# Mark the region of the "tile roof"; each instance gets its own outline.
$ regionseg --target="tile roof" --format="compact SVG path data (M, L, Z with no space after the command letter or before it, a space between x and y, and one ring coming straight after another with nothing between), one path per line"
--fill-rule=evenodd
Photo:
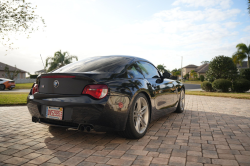
M182 68L197 68L198 66L191 64L189 65L188 65Z
M9 68L9 71L14 71L15 69L15 67L9 65L4 63L0 62L0 71L4 71L6 64ZM28 73L26 71L16 68L19 70L21 71L19 72L23 72Z
M208 71L209 65L210 64L204 64L200 66L195 69L194 71L198 73L206 73L207 69Z

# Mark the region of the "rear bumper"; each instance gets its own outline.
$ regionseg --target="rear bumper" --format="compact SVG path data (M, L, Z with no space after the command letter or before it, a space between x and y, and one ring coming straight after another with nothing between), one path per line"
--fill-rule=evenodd
M46 98L42 98L41 95L29 95L27 99L27 105L30 113L33 119L37 118L36 122L43 123L48 125L59 126L70 128L79 128L80 125L89 125L93 126L95 131L102 131L113 130L120 131L124 130L126 125L128 114L128 106L129 102L124 103L124 108L120 109L114 102L117 98L122 98L118 96L107 96L103 99L99 100L92 99L91 97L85 95L75 96L66 96L50 95L46 94ZM46 110L47 106L63 107L63 120L58 120L50 119L46 118Z

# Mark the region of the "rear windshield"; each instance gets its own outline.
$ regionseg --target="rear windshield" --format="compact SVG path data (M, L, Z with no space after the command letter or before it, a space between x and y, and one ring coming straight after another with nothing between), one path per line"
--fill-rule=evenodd
M102 56L98 57L93 57L89 58L79 61L72 63L56 70L52 73L70 73L89 72L93 71L104 72L111 72L120 73L128 63L129 63L134 59L127 57L108 56Z

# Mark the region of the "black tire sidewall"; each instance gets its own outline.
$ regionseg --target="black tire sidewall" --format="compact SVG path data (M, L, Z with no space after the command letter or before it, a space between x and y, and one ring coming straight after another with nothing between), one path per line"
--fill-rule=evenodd
M148 100L144 94L141 93L136 96L130 109L128 122L127 127L129 127L131 131L135 137L135 138L139 138L143 137L146 133L149 125L150 115L150 110ZM141 134L136 131L134 124L133 114L134 112L134 108L136 101L141 97L142 97L146 100L149 110L149 114L147 126L145 131Z
M1 84L3 85L0 85L0 90L4 90L5 89L5 85Z

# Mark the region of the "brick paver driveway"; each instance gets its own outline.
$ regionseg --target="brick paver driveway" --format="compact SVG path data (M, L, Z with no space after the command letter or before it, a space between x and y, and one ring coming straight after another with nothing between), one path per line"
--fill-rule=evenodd
M31 118L25 106L11 107L0 107L0 165L84 165L88 166L94 165L98 166L105 165L185 165L189 166L232 165L239 165L250 166L250 100L246 100L223 98L192 96L186 96L186 111L182 114L177 114L173 113L151 124L150 128L145 137L139 140L131 140L120 137L114 133L88 133L69 130L55 129L39 124L32 123Z

